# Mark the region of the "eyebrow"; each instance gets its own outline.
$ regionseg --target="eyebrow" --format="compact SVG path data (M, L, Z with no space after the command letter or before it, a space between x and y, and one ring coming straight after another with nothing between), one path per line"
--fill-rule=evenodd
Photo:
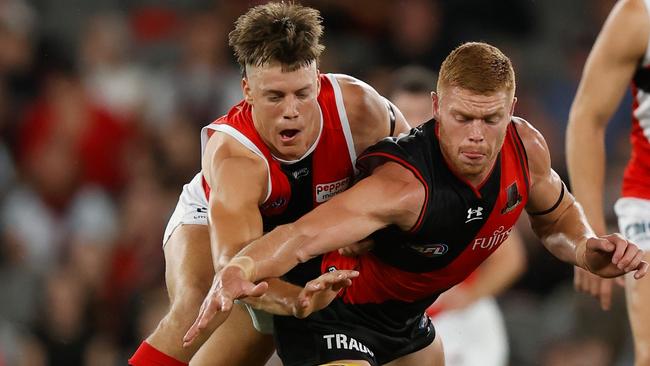
M281 96L287 94L283 91L272 89L266 89L268 90L263 90L263 95L273 94L276 95ZM295 93L299 93L305 91L309 89L311 85L307 85L295 91Z
M471 113L466 113L457 109L452 108L450 111L453 114L459 114L465 116L465 117L476 118L477 116ZM500 112L493 112L493 113L483 116L482 115L482 119L489 119L493 117L498 117L502 115L502 113Z

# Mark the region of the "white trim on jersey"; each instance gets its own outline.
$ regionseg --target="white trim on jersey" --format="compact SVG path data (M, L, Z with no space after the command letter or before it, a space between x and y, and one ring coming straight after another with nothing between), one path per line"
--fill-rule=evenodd
M271 195L272 187L271 175L269 162L261 151L254 143L238 130L231 126L226 124L211 124L202 128L201 136L202 154L207 143L208 137L207 129L212 129L212 130L224 133L232 137L254 153L262 158L266 165L267 169L267 178L268 182L267 187L267 193L264 202L265 203Z
M358 173L356 166L356 161L357 157L353 139L346 111L343 100L343 95L337 80L336 79L336 74L326 74L325 76L329 79L333 87L337 109L339 116L340 121L345 138L348 146L348 150L351 162L354 169L355 175Z

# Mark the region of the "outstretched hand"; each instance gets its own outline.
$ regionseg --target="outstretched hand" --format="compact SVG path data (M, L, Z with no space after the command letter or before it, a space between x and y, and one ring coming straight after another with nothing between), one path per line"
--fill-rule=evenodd
M323 274L314 280L307 283L298 296L294 305L293 311L293 315L298 318L304 318L308 316L312 313L321 310L334 300L341 289L348 287L352 284L352 278L359 276L359 272L352 270L337 270Z
M233 305L234 300L245 297L258 297L263 295L268 289L268 284L265 282L261 282L257 285L247 280L242 269L236 266L226 266L220 272L216 274L209 292L203 302L197 318L183 338L183 347L187 347L207 328L216 328L219 324L210 324L218 312L226 313L230 311ZM223 321L226 317L220 317Z
M644 252L635 244L625 239L619 234L612 234L599 237L589 238L584 246L577 253L577 263L591 272L601 277L608 278L617 277L629 272L634 272L634 279L640 279L648 272L648 263L643 260Z

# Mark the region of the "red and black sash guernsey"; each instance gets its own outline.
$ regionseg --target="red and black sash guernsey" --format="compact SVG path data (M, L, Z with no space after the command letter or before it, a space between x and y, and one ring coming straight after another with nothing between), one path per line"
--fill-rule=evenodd
M528 198L529 175L526 155L514 121L509 124L504 143L491 173L479 187L475 188L454 173L446 163L441 153L436 131L436 121L432 120L399 139L387 138L367 150L357 159L357 166L362 174L368 175L378 166L389 161L397 162L411 171L425 188L425 201L417 223L407 232L394 227L389 227L372 234L376 245L370 254L354 258L344 257L335 252L326 255L321 270L357 268L361 275L341 295L344 302L350 304L411 303L416 302L425 308L440 293L462 281L482 262L505 241L525 206Z

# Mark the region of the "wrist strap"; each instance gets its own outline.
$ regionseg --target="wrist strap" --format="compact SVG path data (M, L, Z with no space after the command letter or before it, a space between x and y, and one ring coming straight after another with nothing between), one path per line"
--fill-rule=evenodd
M245 256L236 256L231 259L224 269L228 267L236 267L241 269L244 273L245 279L251 281L254 279L255 271L255 261L251 257Z

